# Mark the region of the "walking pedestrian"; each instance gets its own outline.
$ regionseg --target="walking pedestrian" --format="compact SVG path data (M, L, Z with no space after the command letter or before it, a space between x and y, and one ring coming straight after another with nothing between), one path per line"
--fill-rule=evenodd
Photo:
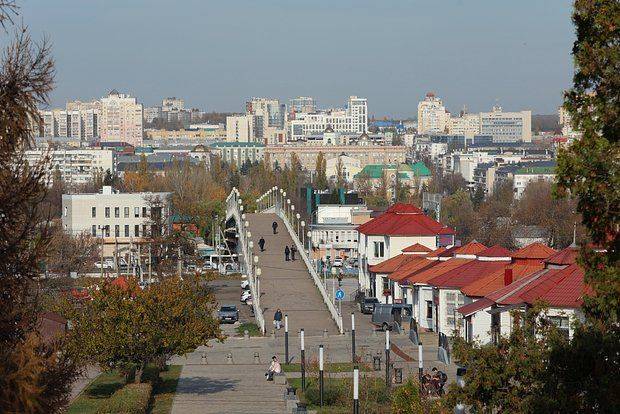
M272 224L273 233L274 235L278 233L277 232L278 223L274 221Z
M285 261L289 261L290 259L289 260L290 250L288 244L285 248L284 252L285 256Z
M260 250L262 253L265 249L264 248L265 244L265 240L261 235L261 237L258 242L259 248L260 246Z
M290 250L291 256L291 260L294 261L295 261L295 255L297 251L296 247L293 245L291 245Z
M276 330L280 330L281 329L282 317L282 313L280 309L281 308L278 308L275 313L274 316L274 320L273 322Z

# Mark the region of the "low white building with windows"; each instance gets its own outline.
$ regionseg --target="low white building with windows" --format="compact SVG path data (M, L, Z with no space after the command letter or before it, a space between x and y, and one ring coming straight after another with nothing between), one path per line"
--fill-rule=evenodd
M91 182L96 174L105 174L108 170L112 175L115 171L115 158L114 151L107 149L83 149L57 149L51 150L41 149L37 149L25 151L25 155L26 159L30 165L34 165L40 162L45 156L49 155L50 159L50 169L48 169L49 177L47 177L50 185L52 184L51 175L57 170L66 184L71 185L85 184Z
M365 205L356 204L352 205L326 204L322 204L317 207L316 222L310 226L313 251L316 259L323 260L329 258L332 260L336 257L346 258L344 257L356 258L359 235L356 227L370 220L370 212Z
M171 207L171 193L165 192L155 193L151 192L133 193L124 193L114 192L111 186L104 186L101 193L87 194L62 194L62 223L64 231L72 235L88 234L94 237L102 237L104 245L109 246L104 249L104 255L111 256L114 246L128 245L134 243L143 243L150 235L152 230L149 226L158 223L163 224L162 232L168 231L170 225Z

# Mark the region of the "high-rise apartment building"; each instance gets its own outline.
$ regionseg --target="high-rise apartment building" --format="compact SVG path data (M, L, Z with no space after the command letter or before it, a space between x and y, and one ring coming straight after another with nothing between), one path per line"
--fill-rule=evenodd
M143 136L143 107L135 98L128 95L122 94L113 89L108 96L101 99L100 128L101 141L107 142L114 141L119 141L128 143L135 146L141 145Z
M571 138L575 138L580 136L581 134L580 132L573 129L571 117L567 110L563 107L559 107L558 111L559 117L559 124L561 127L562 135Z
M444 133L449 122L450 116L442 102L433 92L426 93L425 100L419 102L418 107L418 133L421 134Z
M143 116L145 124L146 123L150 123L152 122L156 119L163 119L163 115L162 107L158 106L154 106L156 107L145 107L143 111Z
M246 114L255 116L255 130L254 130L256 141L267 144L271 144L278 141L277 136L284 136L284 132L286 117L286 106L280 103L278 99L260 98L254 98L246 102Z
M323 133L329 125L334 132L360 134L367 133L368 129L368 112L367 99L354 96L350 96L347 105L345 109L336 109L317 111L306 113L295 113L295 119L288 120L288 126L287 131L289 140L294 141L302 140L309 136Z
M313 97L297 97L290 99L289 107L290 113L311 113L316 112L316 103Z
M256 132L256 115L236 115L226 117L226 141L231 142L257 142Z
M184 110L184 100L180 98L174 97L167 97L162 100L162 111L164 112L175 111L179 111Z
M461 135L467 138L472 138L476 135L480 135L480 119L479 114L469 114L465 113L458 117L451 117L448 119L447 130L449 135Z
M480 112L480 134L493 137L493 143L504 142L531 142L532 135L531 130L531 111L509 112L503 112L501 106L494 106L492 112Z

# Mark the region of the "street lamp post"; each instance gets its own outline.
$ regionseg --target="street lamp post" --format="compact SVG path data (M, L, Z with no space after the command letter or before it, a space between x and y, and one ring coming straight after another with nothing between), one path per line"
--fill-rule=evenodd
M302 391L305 391L306 380L305 375L306 374L305 369L306 369L305 364L305 351L304 334L304 330L303 327L300 331L300 335L301 355L301 370L302 380L301 378L302 384Z
M302 244L302 248L306 249L305 248L305 222L303 219L301 222L301 230Z
M355 414L359 414L359 370L357 366L354 366L353 379L353 413Z
M386 377L385 375L386 386L389 390L390 384L390 333L389 329L385 329L385 340L386 368Z
M288 364L289 362L289 333L288 320L288 316L286 313L284 316L285 337L285 363Z
M355 346L356 348L355 337L355 315L353 311L351 314L351 330L352 350L352 363L355 364L356 362L356 351Z
M296 213L297 230L297 232L298 238L301 234L300 233L300 214L298 213Z
M320 406L323 407L324 382L324 349L323 345L319 345L319 374L320 402Z

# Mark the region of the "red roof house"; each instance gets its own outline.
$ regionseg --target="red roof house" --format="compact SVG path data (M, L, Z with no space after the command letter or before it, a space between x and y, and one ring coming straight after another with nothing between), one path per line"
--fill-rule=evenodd
M382 215L363 224L358 227L359 232L366 235L412 236L455 235L454 230L440 223L425 215L422 210L412 204L396 203L386 210Z

